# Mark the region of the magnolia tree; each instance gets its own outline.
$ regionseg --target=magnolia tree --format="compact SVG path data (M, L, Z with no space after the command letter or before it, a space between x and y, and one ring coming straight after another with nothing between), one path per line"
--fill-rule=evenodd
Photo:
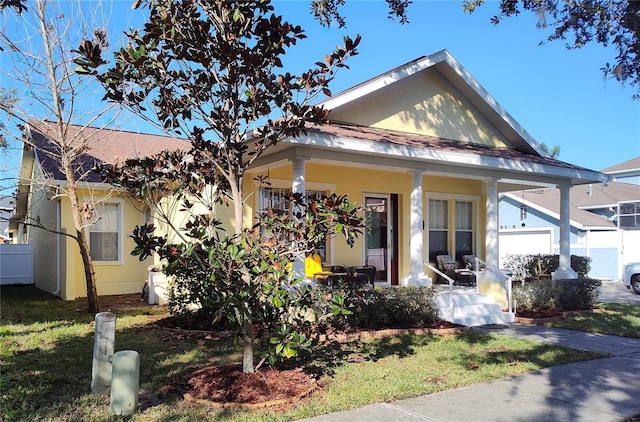
M300 327L308 322L311 314L303 310L314 304L334 315L346 312L343 297L296 286L298 280L291 280L288 264L326 236L343 235L352 246L362 222L360 210L344 197L335 196L311 203L300 195L292 196L292 212L285 214L269 211L260 215L254 227L245 227L243 180L245 173L263 152L283 139L300 136L308 126L327 122L328 110L310 104L319 94L330 95L329 83L348 58L355 55L359 39L344 38L346 43L300 76L281 71L283 57L287 49L305 37L303 30L275 15L269 1L243 1L156 0L137 2L150 10L144 28L129 32L127 46L116 51L113 65L104 71L106 63L99 44L86 39L78 48L78 71L95 75L106 90L105 99L122 104L126 108L161 125L167 132L189 139L192 149L182 152L167 152L142 160L131 160L121 167L101 167L104 178L126 188L135 197L159 205L168 197L181 202L183 211L191 215L185 225L173 226L170 217L161 226L172 230L160 234L152 224L138 228L133 236L138 246L134 252L143 258L156 253L164 260L164 272L175 277L176 284L171 302L173 312L185 311L189 305L199 305L215 319L226 317L236 324L244 346L244 372L254 372L254 341L262 329L269 332L271 356L289 357L310 344ZM227 202L234 208L233 230L226 232L213 211Z

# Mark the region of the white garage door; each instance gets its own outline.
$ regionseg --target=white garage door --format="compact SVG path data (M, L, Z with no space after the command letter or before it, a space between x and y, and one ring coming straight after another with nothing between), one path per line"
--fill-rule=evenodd
M507 231L500 231L499 236L500 268L504 268L504 257L509 254L548 254L552 253L552 228L547 229L521 231L521 230Z

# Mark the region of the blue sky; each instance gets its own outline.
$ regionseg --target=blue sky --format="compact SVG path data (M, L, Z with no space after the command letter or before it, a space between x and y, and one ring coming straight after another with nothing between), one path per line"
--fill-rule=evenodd
M347 19L347 28L322 28L309 13L309 0L280 0L274 2L276 11L292 23L302 25L308 37L290 50L285 59L286 71L299 72L307 69L342 42L343 35L362 35L360 54L349 61L350 70L340 71L330 90L335 93L424 55L447 49L510 114L539 142L552 146L560 145L560 160L599 170L640 155L640 101L632 101L633 89L603 78L600 68L615 57L615 51L593 44L579 50L568 51L561 41L538 46L547 33L536 28L536 18L528 12L503 21L499 26L492 25L489 18L497 12L498 1L489 1L470 16L462 11L462 0L415 0L408 10L409 24L401 25L387 18L388 9L384 1L347 0L341 11ZM111 37L132 24L131 9L132 0L117 0L111 14ZM118 127L131 130L150 130L146 125L129 121Z
M535 27L537 19L529 13L505 20L495 27L489 20L498 11L498 1L489 1L472 14L462 12L462 0L437 1L433 0L414 1L408 12L410 23L402 26L388 19L386 3L382 1L348 1L342 10L347 19L347 29L323 28L309 15L309 1L275 1L276 10L292 23L300 24L306 31L309 38L300 43L289 56L292 68L303 69L330 52L346 33L352 37L359 33L363 39L359 48L360 54L349 61L350 70L340 73L331 90L335 93L423 55L447 49L514 118L539 142L552 146L559 145L561 149L559 159L596 170L600 170L640 155L640 102L632 100L634 89L605 78L599 68L615 58L615 51L593 44L579 50L567 50L561 41L538 45L546 36L546 32Z

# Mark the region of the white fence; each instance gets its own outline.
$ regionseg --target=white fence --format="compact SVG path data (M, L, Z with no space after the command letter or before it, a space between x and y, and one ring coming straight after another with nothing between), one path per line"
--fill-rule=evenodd
M621 244L620 246L622 266L632 262L640 262L640 230L635 230L633 231L630 230L626 231L621 231Z
M27 244L0 244L0 285L19 284L33 284L33 258L31 245Z

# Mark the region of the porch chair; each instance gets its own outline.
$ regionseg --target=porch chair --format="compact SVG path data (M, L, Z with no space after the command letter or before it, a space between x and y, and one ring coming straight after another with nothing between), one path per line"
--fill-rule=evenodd
M459 285L463 282L472 287L475 283L475 275L472 271L465 268L457 268L456 262L452 259L451 255L446 254L436 256L436 263L438 269L454 281L454 285ZM438 274L436 281L438 283L447 283L446 279Z
M365 266L361 266L353 267L352 278L352 283L355 288L361 288L365 287L369 285L372 287L374 286L375 274L377 270L375 266L371 265L367 265Z
M465 267L470 270L475 271L476 267L476 265L477 257L471 253L466 254L462 255L462 260ZM485 265L481 262L479 262L479 264L478 269L481 270L485 268Z
M317 283L331 287L334 283L348 277L348 273L345 267L341 266L331 266L328 270L322 265L321 258L318 254L313 254L305 258L305 273L306 277Z

